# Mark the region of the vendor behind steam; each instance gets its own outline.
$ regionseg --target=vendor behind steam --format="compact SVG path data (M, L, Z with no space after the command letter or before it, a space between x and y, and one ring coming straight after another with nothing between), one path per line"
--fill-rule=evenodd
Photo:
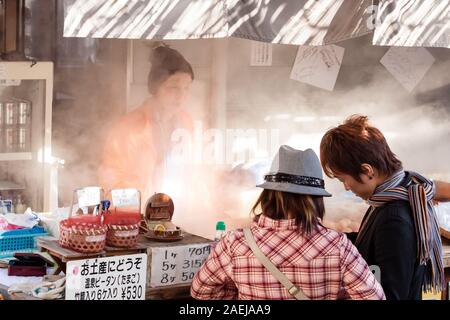
M109 129L99 173L99 183L106 190L121 188L137 188L141 192L143 199L146 199L161 187L167 167L167 157L171 144L171 133L178 128L192 130L193 122L191 117L184 108L194 77L193 69L189 63L179 52L165 45L159 45L152 49L151 60L151 70L148 76L148 87L150 96L141 106L124 116Z

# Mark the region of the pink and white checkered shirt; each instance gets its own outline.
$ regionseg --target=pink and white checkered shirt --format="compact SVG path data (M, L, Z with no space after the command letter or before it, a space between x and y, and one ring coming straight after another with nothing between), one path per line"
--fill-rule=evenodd
M251 228L254 238L264 254L288 277L291 282L299 288L311 299L336 299L345 293L347 298L356 299L384 300L385 296L382 288L357 250L345 235L321 226L308 237L303 236L299 233L294 219L286 220L273 220L261 214L258 222L254 223ZM247 244L242 230L237 230L229 233L220 241L194 278L191 289L191 295L197 299L253 299L257 300L268 299L274 300L285 299L293 299L285 287L274 278L271 274L257 259Z

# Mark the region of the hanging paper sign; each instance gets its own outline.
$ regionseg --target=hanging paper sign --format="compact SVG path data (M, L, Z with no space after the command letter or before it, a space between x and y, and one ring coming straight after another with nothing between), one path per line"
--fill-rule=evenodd
M402 86L410 92L412 92L422 79L433 64L435 60L433 56L424 48L417 48L391 47L386 53L380 61L385 67Z
M7 68L5 64L1 63L0 64L0 79L3 78L5 78L7 73Z
M251 46L251 58L250 65L253 66L271 66L272 64L272 50L273 46L271 43L267 43L255 41L252 41Z
M211 251L211 247L209 243L207 244L200 244L181 246L168 247L152 248L151 276L150 287L158 287L192 282L195 275L198 270L203 264Z
M21 80L11 79L0 79L0 86L19 86L21 84Z
M120 207L135 207L139 206L139 201L140 199L138 190L136 189L128 188L130 189L115 189L111 191L112 196L112 200L113 206Z
M332 91L334 88L344 55L345 49L335 45L329 45L325 46L300 46L298 50L294 64L291 72L290 79L305 83L327 90Z
M80 207L85 207L97 205L101 203L100 188L98 187L88 187L78 190L77 189L78 205Z
M147 265L147 254L136 254L101 258L95 258L83 260L68 261L66 271L66 300L145 300Z

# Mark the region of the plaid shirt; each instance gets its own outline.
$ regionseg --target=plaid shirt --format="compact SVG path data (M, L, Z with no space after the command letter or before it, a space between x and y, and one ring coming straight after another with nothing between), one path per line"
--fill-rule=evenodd
M261 214L258 222L254 223L251 229L255 239L262 251L289 279L293 284L302 289L306 296L312 299L338 299L344 292L349 299L363 299L384 300L385 296L382 288L357 250L345 235L321 226L308 237L303 236L299 233L294 219L286 220L273 220ZM250 299L263 300L294 299L283 285L277 281L265 267L257 259L247 244L242 230L237 230L229 233L220 241L194 278L191 289L191 295L197 299Z

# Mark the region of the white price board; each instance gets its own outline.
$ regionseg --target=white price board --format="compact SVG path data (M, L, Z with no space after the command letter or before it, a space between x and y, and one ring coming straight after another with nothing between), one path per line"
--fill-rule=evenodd
M138 190L136 189L128 188L130 189L115 189L111 191L112 199L113 206L118 207L138 207L140 199Z
M150 287L158 287L192 282L194 276L198 270L203 264L211 251L211 244L195 244L191 245L168 247L152 248L151 276Z
M83 260L68 261L66 271L66 290L65 294L66 300L145 300L147 265L147 254L136 254L101 258L95 258Z
M345 49L335 45L328 45L324 46L300 46L298 50L294 64L291 73L290 78L297 81L305 83L327 90L332 91L334 88L344 55Z
M101 199L100 190L102 190L98 187L88 187L78 190L77 189L78 205L80 207L85 207L97 205L101 203Z

